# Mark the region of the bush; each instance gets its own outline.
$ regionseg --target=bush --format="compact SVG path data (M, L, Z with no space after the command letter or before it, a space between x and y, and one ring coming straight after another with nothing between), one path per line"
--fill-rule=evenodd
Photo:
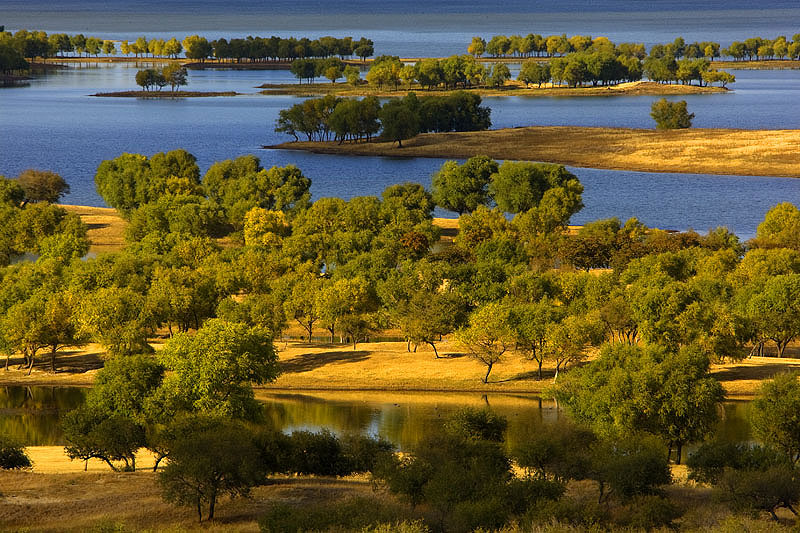
M523 518L522 523L531 526L539 524L546 524L559 523L579 527L590 527L609 522L608 507L600 504L594 499L586 501L580 501L569 498L563 498L558 500L551 500L532 506Z
M786 456L770 448L757 445L753 446L745 443L728 443L713 442L705 443L695 452L689 456L687 463L689 470L689 479L702 483L717 484L722 476L726 468L737 470L765 470L771 467L790 464Z
M632 439L604 442L595 449L593 463L593 476L600 486L601 499L614 495L623 500L635 496L658 493L658 487L671 482L671 473L666 455L656 440ZM604 494L606 488L610 489Z
M671 527L673 521L681 515L678 508L666 498L656 495L648 495L635 498L630 503L623 508L621 515L617 521L618 524L627 526L631 528L649 530L660 527Z
M652 104L651 111L651 117L655 120L657 129L682 129L691 127L694 113L688 113L686 101L670 102L663 98Z
M454 414L445 424L445 429L451 434L460 436L466 439L481 440L485 440L495 442L503 442L505 433L508 423L506 418L495 414L486 409L463 408Z
M715 499L727 503L733 510L754 513L765 510L777 521L775 511L779 508L787 508L794 512L794 507L800 500L800 482L793 467L789 466L774 466L764 471L750 470L739 471L726 468L720 479L715 494Z
M32 464L22 445L11 439L5 436L0 436L0 469L15 469L30 468Z

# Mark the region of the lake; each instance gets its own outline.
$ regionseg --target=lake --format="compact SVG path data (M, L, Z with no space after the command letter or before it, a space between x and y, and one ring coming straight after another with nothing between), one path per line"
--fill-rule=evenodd
M140 35L151 37L178 37L198 33L210 38L278 35L316 38L325 35L367 37L374 39L377 52L412 57L464 53L472 36L480 35L487 39L495 34L577 34L604 35L617 42L641 42L648 45L671 41L681 34L688 41L714 40L726 47L731 41L756 36L771 38L780 34L790 36L797 32L800 13L796 0L770 0L756 3L743 0L708 0L699 4L691 0L661 0L654 2L631 0L510 0L496 3L479 0L396 1L388 0L343 0L335 2L280 0L253 2L249 0L205 0L200 4L193 0L144 0L133 2L118 0L62 0L56 4L47 0L3 0L3 22L7 29L40 29L50 32L85 33L101 37L133 40Z
M290 96L263 96L254 88L264 82L276 83L293 81L288 71L191 71L190 88L194 90L232 90L250 94L234 97L155 100L89 97L95 92L134 89L135 65L118 65L93 68L69 69L48 74L25 87L0 89L0 113L3 135L0 145L0 174L13 177L28 167L58 171L71 184L71 193L63 199L65 203L99 206L105 205L95 191L93 177L99 162L129 152L148 154L182 147L196 156L203 172L215 161L255 152L265 166L295 164L312 180L313 197L377 195L388 185L410 180L429 186L432 173L440 167L444 160L316 155L297 151L263 150L259 147L289 139L272 131L279 111L303 99ZM573 219L574 224L617 215L621 220L635 215L646 224L669 229L704 231L723 224L744 238L752 237L766 210L782 201L800 202L800 181L791 179L643 173L572 168L585 185L585 209ZM737 71L736 91L729 94L693 95L686 97L699 127L794 128L800 121L800 71ZM655 96L571 98L486 98L485 103L492 108L494 127L511 127L521 125L562 125L650 127L649 108ZM454 216L441 210L437 215Z
M384 437L402 450L410 450L426 435L440 428L445 419L462 407L487 408L508 419L507 444L512 447L522 442L543 424L559 424L568 416L556 407L555 403L532 395L488 393L363 392L275 392L263 389L256 391L256 397L264 403L267 423L276 429L289 433L296 430L318 431L326 428L339 435L350 433ZM87 389L71 387L13 387L0 387L0 431L29 445L59 445L64 443L58 423L58 416L84 403ZM722 408L722 417L716 434L725 441L746 441L750 439L747 402L726 402Z

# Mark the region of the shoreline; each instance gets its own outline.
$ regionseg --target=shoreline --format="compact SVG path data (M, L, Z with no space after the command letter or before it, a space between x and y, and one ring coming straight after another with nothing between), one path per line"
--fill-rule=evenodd
M800 130L754 130L693 128L677 130L666 130L565 126L531 126L472 132L426 133L404 141L401 149L392 142L376 142L338 145L336 141L320 142L294 141L261 147L265 149L296 150L331 155L465 159L478 154L501 160L519 160L555 163L576 167L639 172L725 175L800 178L800 155L796 152L800 143Z
M356 97L375 96L381 98L405 96L411 90L419 96L435 95L440 96L462 91L478 94L483 97L503 97L507 96L542 97L630 96L657 95L671 96L693 94L711 94L730 93L731 89L713 86L667 84L645 81L622 83L617 85L576 87L554 86L550 83L539 87L528 87L514 80L499 88L485 87L477 87L449 89L423 89L417 85L402 87L393 90L362 85L355 87L347 83L275 84L266 83L256 87L263 95L300 96L314 97L331 94L341 97Z
M238 96L244 94L233 91L214 92L212 91L207 92L201 91L177 91L173 92L155 91L117 91L119 92L101 93L96 93L88 96L97 97L136 98L182 98L205 97L223 97Z

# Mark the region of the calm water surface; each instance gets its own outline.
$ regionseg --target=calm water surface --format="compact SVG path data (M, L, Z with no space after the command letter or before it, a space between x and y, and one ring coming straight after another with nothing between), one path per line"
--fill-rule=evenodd
M743 0L707 0L701 3L690 0L661 0L654 2L634 0L511 0L496 2L481 0L410 0L403 2L391 0L343 0L334 2L314 0L283 0L255 2L248 0L145 0L134 2L119 0L63 0L57 3L47 0L5 0L2 4L3 18L7 29L27 28L92 34L105 38L133 39L142 34L152 37L169 37L200 33L210 38L253 35L307 36L313 38L325 35L368 36L374 40L378 52L411 57L463 53L472 36L481 35L487 38L495 34L577 34L604 35L615 41L642 42L648 45L671 41L680 34L688 40L715 40L726 46L732 41L754 36L770 38L780 34L792 36L800 25L800 9L794 0L772 0L755 3Z
M467 406L478 408L486 407L509 420L507 440L510 447L522 442L543 424L559 424L566 420L566 414L551 401L524 394L405 393L399 392L375 393L278 393L261 390L256 397L265 404L267 423L276 429L289 433L296 430L318 431L326 428L337 434L354 433L386 438L403 450L411 449L426 435L441 428L442 422L460 408ZM67 387L16 387L0 387L0 433L8 434L28 445L57 445L65 443L58 424L59 416L83 403L88 389ZM744 402L729 402L723 405L723 416L716 432L720 438L731 441L745 441L750 439L748 416L749 403Z
M89 97L95 92L134 89L135 64L61 71L33 81L29 87L0 89L0 118L3 127L0 142L0 174L12 176L29 167L51 169L65 176L73 191L64 200L69 204L104 205L94 189L93 176L100 162L127 152L148 154L182 147L196 155L203 171L215 161L252 153L259 155L264 166L296 164L313 180L313 197L375 195L389 185L409 180L429 185L431 176L444 161L433 159L377 158L317 155L291 151L263 150L259 147L289 139L272 131L279 111L303 99L290 96L263 96L254 88L264 82L292 82L291 74L285 71L191 71L190 88L197 90L232 90L247 94L235 97L158 100ZM640 218L645 224L667 228L704 230L724 224L744 238L752 237L766 210L780 201L800 201L800 181L788 179L640 173L586 169L572 169L586 186L584 201L586 208L573 219L577 223L611 216ZM800 122L800 71L738 71L735 93L687 96L690 108L696 115L697 127L796 128ZM492 110L494 128L532 124L641 127L650 127L649 109L654 97L535 98L508 97L485 99Z

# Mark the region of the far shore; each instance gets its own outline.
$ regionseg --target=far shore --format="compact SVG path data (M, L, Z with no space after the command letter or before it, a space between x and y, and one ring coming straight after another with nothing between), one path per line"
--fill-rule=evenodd
M89 95L96 97L113 97L136 98L180 98L203 97L217 97L236 96L242 94L234 91L217 92L195 91L117 91L119 92L99 93Z
M675 84L664 84L646 81L623 83L617 85L569 87L548 83L541 86L528 86L515 80L511 80L501 87L475 87L448 89L424 89L417 84L410 85L400 85L396 88L365 85L354 86L348 83L321 83L263 84L257 87L266 95L321 96L332 94L342 97L355 97L374 96L385 98L403 96L412 90L421 96L428 95L444 95L463 90L477 94L483 97L520 96L531 97L554 97L611 96L673 95L725 93L731 90L724 87Z
M262 148L273 149L300 150L323 154L464 159L477 155L484 155L492 158L557 163L577 167L649 172L784 177L800 177L800 130L687 129L669 130L558 126L534 126L527 127L468 132L422 134L403 142L402 149L394 142L347 143L327 142L288 142Z
M157 63L180 62L188 67L201 69L212 68L223 68L249 70L269 70L276 69L289 70L292 61L223 61L211 58L202 62L185 58L112 56L98 56L96 57L62 57L38 58L34 61L39 64L110 63ZM711 66L716 69L743 69L766 70L800 69L800 60L785 59L737 60L716 58L711 62ZM556 57L545 57L534 56L530 57L477 57L477 61L484 63L495 63L518 64L528 60L532 60L542 63L547 63ZM344 59L344 63L356 66L369 66L374 62L374 58L368 58L364 60L357 58ZM412 63L431 58L415 57L401 57L400 60L405 63ZM433 59L442 59L442 57L437 57Z

